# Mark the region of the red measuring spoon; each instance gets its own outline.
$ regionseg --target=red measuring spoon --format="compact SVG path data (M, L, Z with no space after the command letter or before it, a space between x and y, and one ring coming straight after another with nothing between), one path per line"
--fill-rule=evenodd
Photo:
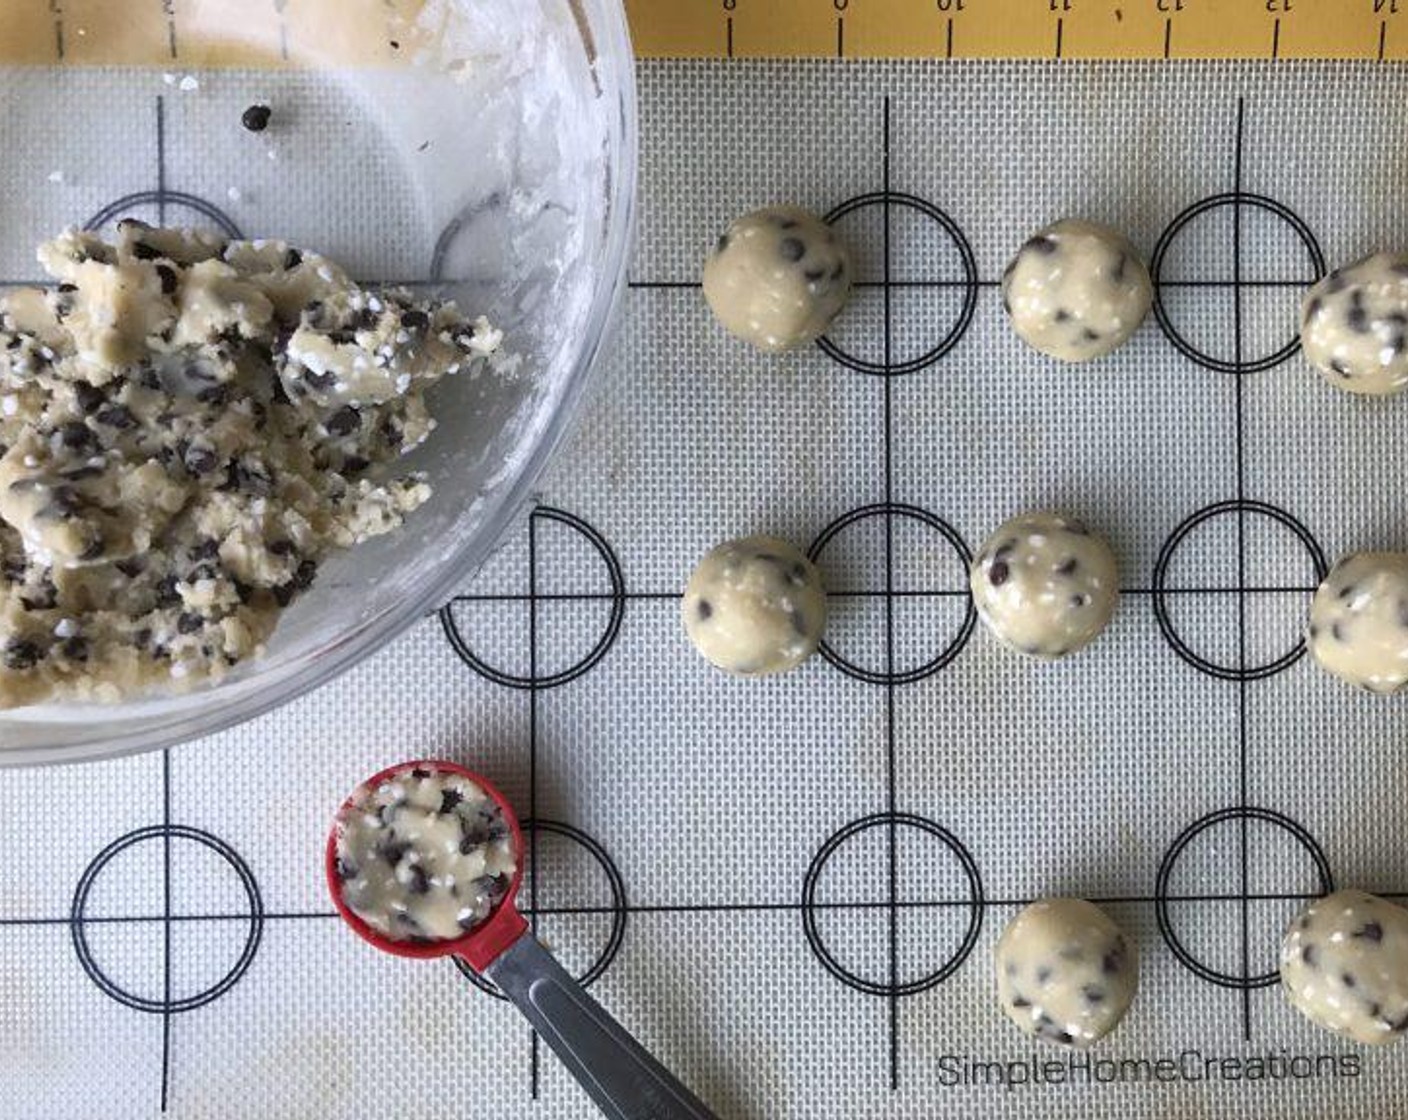
M600 1007L533 936L516 903L523 872L523 836L513 807L493 784L467 768L446 761L426 760L397 764L370 777L348 797L334 819L326 847L325 874L334 905L343 919L360 937L378 949L398 956L422 959L457 956L490 981L517 1006L607 1117L617 1120L716 1120L710 1111ZM459 776L477 785L497 805L509 830L515 855L515 871L507 891L485 920L458 938L435 941L394 940L373 928L346 904L337 867L337 847L343 824L360 793L415 769Z

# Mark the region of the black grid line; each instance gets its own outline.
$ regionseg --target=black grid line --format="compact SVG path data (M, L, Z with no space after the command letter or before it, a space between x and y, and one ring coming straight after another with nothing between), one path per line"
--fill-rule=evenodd
M531 515L528 522L529 666L528 680L529 738L529 855L532 873L529 884L531 914L529 919L533 937L537 937L540 869L538 858L538 700L539 694L537 569L538 563L537 519ZM540 1039L537 1030L530 1028L530 1091L532 1100L538 1100L540 1088Z
M169 749L163 749L162 756L163 854L163 990L160 1109L163 1114L167 1111L171 1080L172 1032L172 984L173 976L172 943L173 926L170 917L172 910L172 802L171 759ZM156 95L157 184L159 222L163 227L166 223L166 137L164 96ZM175 53L174 20L168 24L173 58Z
M1249 845L1247 808L1249 800L1248 667L1247 599L1240 593L1237 598L1238 654L1239 822L1239 889L1243 899L1240 909L1242 1024L1244 1041L1251 1041L1250 905L1246 898L1249 888ZM1234 360L1239 371L1244 363L1244 330L1242 289L1240 285L1242 270L1242 196L1244 173L1245 100L1239 97L1236 110L1233 189L1233 279ZM1245 379L1238 375L1234 380L1235 422L1235 456L1237 511L1237 586L1242 589L1247 584L1245 432Z
M883 202L882 207L883 253L883 474L885 578L886 759L888 820L887 825L888 918L889 1032L890 1088L897 1091L899 1085L899 1052L898 911L894 904L898 898L897 765L894 587L894 559L893 384L889 374L893 367L893 339L891 274L891 99L887 96L883 99L881 151Z

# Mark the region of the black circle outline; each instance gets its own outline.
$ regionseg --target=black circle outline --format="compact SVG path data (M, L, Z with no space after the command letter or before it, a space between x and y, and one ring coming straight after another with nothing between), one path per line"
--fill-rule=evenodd
M204 199L186 192L167 190L151 190L130 194L118 199L104 207L84 224L83 229L90 232L99 228L130 208L140 205L176 204L191 208L214 222L232 239L243 240L243 235L236 223L218 207Z
M613 963L623 943L628 919L627 897L624 880L614 861L604 847L590 835L566 823L548 820L535 820L531 818L519 823L526 838L534 831L557 835L581 845L602 869L607 878L611 895L611 931L606 945L590 968L577 981L585 988L591 986ZM458 970L485 994L501 1001L505 998L491 981L481 976L456 955L452 960Z
M945 538L958 556L966 577L972 566L972 552L956 529L932 513L911 505L889 502L860 507L841 516L825 528L807 549L807 557L814 563L819 563L820 555L842 530L860 521L879 516L909 518L933 529ZM939 672L955 659L970 639L977 622L977 611L971 595L966 594L967 608L959 632L939 654L919 667L896 673L883 672L860 667L841 655L823 636L818 650L828 662L847 676L870 684L911 684Z
M1161 330L1179 352L1202 367L1219 372L1243 375L1271 369L1292 357L1300 348L1299 335L1274 353L1251 361L1226 360L1204 353L1187 340L1172 322L1163 304L1161 278L1164 258L1174 238L1195 218L1211 210L1230 205L1248 205L1280 218L1290 225L1309 254L1317 282L1326 274L1326 260L1317 239L1307 223L1288 207L1270 197L1244 192L1225 192L1211 196L1191 205L1175 217L1159 238L1150 262L1150 272L1153 283L1153 311Z
M1309 831L1291 818L1271 810L1248 806L1221 809L1207 815L1187 827L1175 840L1161 862L1155 882L1155 907L1159 930L1170 950L1185 967L1201 978L1220 987L1241 990L1270 987L1280 981L1279 970L1244 978L1221 972L1198 961L1186 948L1176 934L1168 910L1168 883L1178 858L1196 837L1213 826L1234 820L1258 820L1278 827L1289 833L1309 854L1319 876L1322 894L1326 896L1335 890L1334 879L1324 852Z
M1217 664L1194 651L1175 630L1169 613L1166 587L1169 566L1178 547L1196 527L1216 517L1239 512L1255 513L1282 524L1300 540L1310 555L1318 584L1327 577L1329 569L1327 557L1307 527L1283 509L1255 500L1228 500L1203 508L1184 520L1167 539L1161 549L1154 568L1152 594L1155 618L1162 635L1177 655L1200 672L1221 680L1244 681L1264 679L1288 669L1305 655L1307 648L1303 635L1292 649L1272 662L1248 668L1235 668Z
M491 666L474 652L460 632L452 612L454 601L446 604L438 612L445 636L456 653L474 672L498 685L526 691L554 688L577 679L593 668L606 656L619 634L626 608L626 593L623 569L614 551L603 535L584 521L559 509L539 505L530 515L531 519L543 518L561 523L585 537L597 552L605 565L611 586L609 615L606 628L590 652L573 665L548 676L531 677L508 673Z
M264 920L264 907L256 879L243 857L226 842L208 832L185 825L173 824L147 826L130 832L108 844L86 867L77 884L70 909L70 929L74 948L83 970L99 989L116 1001L137 1011L159 1014L187 1012L209 1004L227 992L241 979L252 963L261 942ZM211 850L230 865L240 880L250 907L248 933L239 957L223 978L211 987L188 997L174 1000L154 1000L128 992L105 974L93 956L85 930L85 912L89 895L99 873L121 852L142 842L166 837L197 842Z
M882 377L901 376L919 371L935 363L956 346L971 324L976 310L979 282L975 255L969 242L956 222L932 203L907 193L879 191L856 196L842 203L825 215L824 219L829 225L855 211L888 202L916 210L940 224L958 249L964 272L963 299L958 318L941 341L924 354L897 364L870 361L850 355L824 335L816 341L820 349L839 364L863 374Z
M978 867L970 852L955 835L933 821L906 812L880 812L848 823L827 839L813 858L804 877L801 906L804 934L813 953L827 971L847 986L865 994L885 996L912 996L928 990L947 980L964 962L976 946L983 922L986 903ZM817 927L815 895L821 872L826 863L847 840L871 829L889 825L892 821L896 827L909 826L938 839L957 859L970 886L969 925L957 950L940 968L916 980L894 985L867 980L852 973L837 961L825 944Z

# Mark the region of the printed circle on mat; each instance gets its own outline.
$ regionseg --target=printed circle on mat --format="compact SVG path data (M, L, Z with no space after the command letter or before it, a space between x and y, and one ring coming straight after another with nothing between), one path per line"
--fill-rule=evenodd
M1301 824L1282 814L1259 807L1232 807L1212 812L1190 825L1177 837L1160 863L1155 886L1156 915L1160 932L1179 962L1199 977L1224 988L1243 989L1267 987L1279 982L1278 954L1286 924L1307 900L1335 890L1329 863L1318 842ZM1244 867L1246 890L1242 891Z
M1153 313L1167 338L1185 357L1210 370L1241 375L1271 369L1299 351L1299 300L1301 292L1326 274L1325 258L1311 229L1295 212L1273 199L1245 192L1220 194L1198 201L1178 215L1160 236L1149 265L1154 285ZM1278 276L1254 273L1243 263L1241 249L1256 259L1275 259L1283 271Z
M243 235L235 222L217 206L198 196L178 191L151 190L126 195L106 205L90 218L83 226L84 230L95 231L122 218L135 217L154 225L159 222L163 206L168 210L167 222L172 223L172 215L168 212L173 208L188 215L186 221L174 223L180 225L208 226L212 224L233 240L243 240ZM195 215L195 222L190 220L189 215Z
M833 361L858 372L882 377L912 374L937 362L957 344L971 324L976 306L978 282L976 260L966 237L953 219L931 203L908 194L876 192L851 198L825 216L852 249L853 284L848 307L817 344Z
M850 987L865 994L910 996L940 985L960 967L975 947L983 920L984 898L980 874L972 855L954 834L932 821L907 813L879 813L851 822L830 837L816 853L804 878L802 908L804 934L812 951L829 973ZM889 888L892 855L895 889L893 907Z
M903 504L879 504L850 511L826 527L808 549L808 557L823 570L828 596L828 626L819 650L828 662L852 678L876 684L909 684L939 672L957 656L973 633L978 616L968 587L972 553L956 529L932 513ZM893 637L893 664L887 641Z
M625 609L625 582L620 563L607 540L585 521L561 510L539 506L529 516L526 540L516 541L491 560L469 591L454 598L439 611L443 630L453 649L472 670L497 684L518 689L549 689L580 678L604 658L618 636Z
M156 825L135 830L110 843L87 865L76 887L70 910L70 930L75 951L86 974L109 997L135 1010L151 1013L180 1013L202 1007L229 991L246 973L259 949L265 913L258 885L247 863L229 844L207 832L182 825ZM181 897L181 883L200 883L204 892L219 894L208 910L193 915L176 909L168 920L161 887L166 881L165 861L169 858L175 898ZM183 963L167 992L164 962L169 925L173 959ZM144 886L151 902L144 913L132 913L133 899L144 899Z
M555 957L585 986L591 985L610 967L623 942L627 924L627 897L623 878L606 848L584 831L562 822L529 819L520 821L525 843L524 875L518 896L518 908L530 919L536 934L552 945ZM481 990L497 999L503 998L491 981L480 976L456 956L454 965Z
M1179 657L1204 674L1226 680L1254 680L1272 676L1297 663L1306 653L1304 630L1308 603L1329 569L1326 556L1306 526L1284 510L1259 501L1226 501L1200 509L1179 525L1164 543L1156 562L1153 579L1153 607L1161 633ZM1242 616L1245 620L1246 644L1244 659L1242 648Z

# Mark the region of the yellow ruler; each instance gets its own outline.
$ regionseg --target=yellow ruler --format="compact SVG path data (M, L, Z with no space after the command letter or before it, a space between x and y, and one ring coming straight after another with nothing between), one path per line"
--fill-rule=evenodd
M1389 60L1408 58L1408 0L624 0L637 52L641 57L1206 58L1344 58ZM408 64L434 36L424 0L0 0L0 65L133 65L166 67L395 66ZM475 0L461 0L472 11Z
M642 57L745 57L1100 58L1123 59L1200 58L1282 59L1287 58L1408 59L1408 0L625 0L637 52Z

